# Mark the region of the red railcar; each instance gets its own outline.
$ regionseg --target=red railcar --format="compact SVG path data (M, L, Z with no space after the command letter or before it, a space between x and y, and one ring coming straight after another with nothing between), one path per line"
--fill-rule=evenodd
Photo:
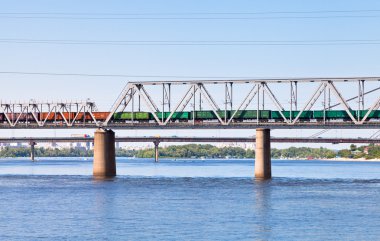
M79 114L75 113L74 118L76 115L76 121L80 121L79 122L83 121L90 122L88 121L93 121L93 120L92 116L88 113L85 113L85 114L82 112L78 113Z
M27 122L35 121L33 114L29 113L28 114L24 113L5 113L5 114L11 122L12 121L16 121L18 119L19 122L24 122L29 121ZM35 113L35 115L37 118L37 119L39 118L39 114L37 113ZM5 119L5 117L3 114L3 118Z
M99 121L105 121L110 114L110 112L93 112L93 114L96 120Z
M69 121L70 120L71 120L75 117L74 113L63 112L63 117L61 113L57 113L51 112L50 114L47 112L42 112L40 115L40 120L44 121L45 119L49 122L58 121L63 121L64 119L64 118Z
M83 121L90 122L94 121L92 117L89 113L85 113L85 115L83 112L77 113L72 112L72 113L67 112L63 112L63 116L64 116L66 120L71 121L75 118L77 119L75 120L79 122ZM43 120L47 119L48 122L59 121L63 121L63 119L61 113L55 113L53 112L49 114L48 112L42 112L40 118L41 116L41 120ZM92 112L93 115L97 121L103 121L107 118L110 113L108 112Z
M86 120L84 121L89 122L94 121L90 113L85 113L85 116L83 112L82 113L78 113L78 116L75 112L74 117L77 116L76 121L81 121ZM106 119L110 113L108 112L92 112L93 115L97 122L98 121L102 121Z
M77 113L71 112L73 113L66 112L60 113L50 112L52 113L47 112L44 112L40 113L35 113L37 120L51 122L57 121L62 122L63 122L65 118L66 120L71 122L75 117L77 122L82 122L83 120L86 122L93 122L94 120L90 114L81 112L82 113ZM0 113L0 122L2 122L7 121L6 115L10 121L15 121L18 119L19 122L31 122L35 121L33 114L29 113L28 114L22 113L9 113L3 114L5 113ZM110 112L94 112L92 113L97 122L98 121L104 121L109 116Z

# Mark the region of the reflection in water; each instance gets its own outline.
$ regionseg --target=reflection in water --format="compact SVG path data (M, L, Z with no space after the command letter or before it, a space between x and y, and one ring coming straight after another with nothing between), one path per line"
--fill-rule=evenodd
M104 234L103 235L108 237L111 236L114 229L112 224L118 220L114 220L115 216L119 207L117 202L118 198L119 188L113 188L111 189L107 186L111 185L114 180L113 178L107 178L101 179L97 178L94 182L95 183L95 187L93 196L94 200L91 210L92 213L96 214L96 219L94 220L94 224L93 228L97 230L96 232L100 232ZM113 220L113 222L111 222L108 220Z
M270 223L271 217L271 189L270 180L261 180L259 179L254 181L255 183L254 188L255 200L254 213L256 214L257 222L255 222L255 231L257 236L259 237L258 240L270 240L272 231L271 226L271 221Z

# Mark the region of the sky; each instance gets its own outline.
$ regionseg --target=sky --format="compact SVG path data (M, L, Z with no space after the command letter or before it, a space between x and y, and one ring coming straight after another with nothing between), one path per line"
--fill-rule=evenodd
M371 0L322 0L318 1L284 0L255 1L251 0L195 0L191 1L157 0L131 1L69 0L63 1L41 0L0 0L0 65L1 101L36 100L81 100L89 98L95 101L101 110L108 110L128 81L162 80L177 79L181 76L202 77L254 77L268 78L275 77L380 76L379 60L380 44L343 44L342 40L380 41L380 1ZM339 40L338 44L330 45L313 44L301 45L134 45L100 44L93 41L292 41L323 41ZM60 136L78 132L85 133L90 131L33 131L1 130L0 135L7 136L52 135ZM168 134L181 135L243 136L255 134L244 131L173 131ZM370 136L373 131L333 130L324 135L329 136L347 136L363 135ZM317 131L285 131L275 130L272 135L287 136L291 134L309 136ZM125 77L64 75L45 75L6 73L5 72L76 74L99 75L123 75ZM120 131L117 135L149 135L168 133L157 131ZM169 78L145 76L178 76ZM305 93L313 90L306 87ZM64 43L56 44L56 40Z

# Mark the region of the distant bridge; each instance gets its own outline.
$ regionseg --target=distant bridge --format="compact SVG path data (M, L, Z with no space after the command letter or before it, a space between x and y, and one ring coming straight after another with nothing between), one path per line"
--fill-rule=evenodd
M154 142L162 143L160 142L181 143L251 143L256 141L256 137L161 137L152 136L148 137L115 137L115 142L128 142L126 143L137 142L141 143L144 142ZM282 143L330 143L334 144L347 143L374 143L372 144L380 143L380 139L366 138L327 138L323 137L315 138L309 138L277 137L271 137L271 142ZM20 137L18 138L0 138L0 143L69 143L90 142L94 142L94 137Z
M182 143L220 143L218 142L227 143L252 143L257 141L257 137L158 137L153 136L149 137L115 137L115 142L126 142L130 143L145 142L153 142L155 147L155 162L158 162L159 158L159 151L158 147L161 142ZM34 162L35 156L35 145L38 143L72 143L83 142L87 143L96 141L93 137L21 137L19 138L0 138L0 143L29 143L31 146L31 158ZM347 143L380 143L380 139L366 138L296 138L273 137L266 139L272 142L283 143L330 143L334 144ZM112 145L113 142L108 144L109 149Z

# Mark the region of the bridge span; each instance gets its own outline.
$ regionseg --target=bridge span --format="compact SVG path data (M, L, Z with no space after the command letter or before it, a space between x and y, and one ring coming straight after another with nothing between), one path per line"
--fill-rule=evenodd
M90 100L71 102L56 101L48 102L41 102L34 100L27 102L0 102L0 129L54 129L77 128L141 129L294 129L351 129L355 128L372 129L380 128L380 100L379 96L380 88L380 77L351 77L349 78L297 78L275 79L214 80L129 82L125 87L110 108L106 110L99 110L95 102Z
M40 102L33 100L26 102L0 102L0 129L47 129L84 128L97 129L93 138L94 146L94 176L111 177L116 175L115 152L115 141L149 141L142 139L117 139L112 129L243 129L256 130L256 146L255 177L260 178L271 178L270 142L274 141L281 142L304 142L353 143L376 143L377 140L363 139L323 139L271 138L270 129L380 129L380 77L335 77L333 78L294 78L272 79L213 80L163 81L128 82L109 110L98 110L96 103L89 100L81 102ZM190 142L210 142L209 139L155 139L150 137L149 142L154 142L157 150L159 141ZM220 141L253 141L241 139L237 140L220 139ZM213 142L217 142L216 138L212 138ZM39 140L31 140L30 144Z

